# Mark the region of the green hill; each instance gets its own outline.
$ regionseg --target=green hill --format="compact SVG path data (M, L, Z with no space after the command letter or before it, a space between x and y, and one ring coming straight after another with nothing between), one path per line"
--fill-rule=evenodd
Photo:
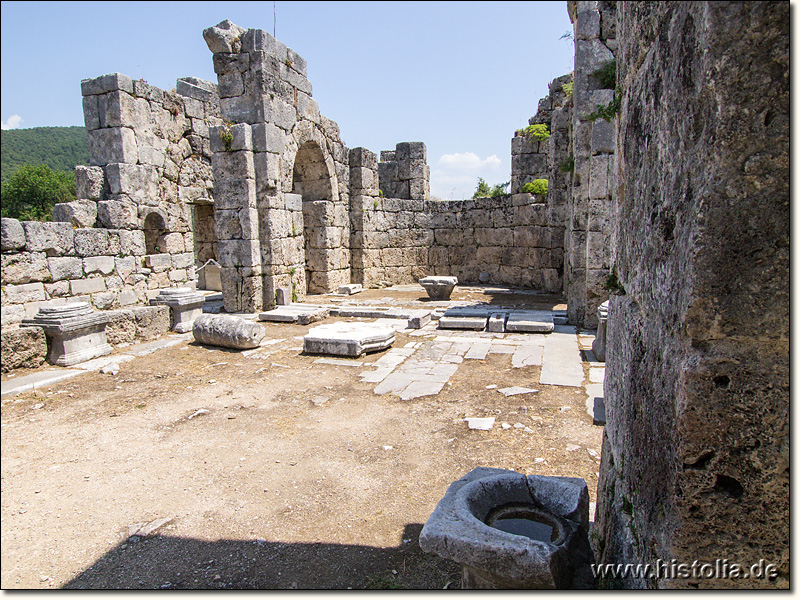
M75 165L87 165L89 160L86 131L84 126L74 126L70 127L40 127L24 129L2 130L0 140L0 180L6 181L9 175L22 165L33 165L44 164L54 170L72 173Z

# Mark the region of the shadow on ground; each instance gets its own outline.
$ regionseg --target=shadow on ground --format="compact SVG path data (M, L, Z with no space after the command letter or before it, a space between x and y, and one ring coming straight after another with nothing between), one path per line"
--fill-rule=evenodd
M405 527L402 544L391 548L325 543L286 543L262 540L222 540L211 542L188 538L155 535L139 538L132 536L112 549L95 563L63 586L67 589L412 589L459 589L461 573L459 565L422 552L417 542L423 525L410 524Z

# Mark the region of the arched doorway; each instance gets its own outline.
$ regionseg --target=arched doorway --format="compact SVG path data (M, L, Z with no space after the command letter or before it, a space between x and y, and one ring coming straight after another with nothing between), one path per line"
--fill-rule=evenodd
M316 142L310 141L300 146L294 161L292 192L302 196L305 283L307 293L324 293L329 291L329 254L330 250L326 230L332 212L333 188L332 176L329 174L322 151Z

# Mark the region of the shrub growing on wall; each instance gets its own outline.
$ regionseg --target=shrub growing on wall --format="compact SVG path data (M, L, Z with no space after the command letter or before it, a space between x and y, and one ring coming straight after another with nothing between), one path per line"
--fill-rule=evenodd
M24 220L47 221L52 220L52 211L54 204L73 201L76 197L74 173L57 172L45 165L27 165L19 168L3 183L0 189L1 197L0 201L2 216Z
M548 179L537 179L525 184L522 188L522 193L530 193L534 195L542 196L547 194L548 188Z

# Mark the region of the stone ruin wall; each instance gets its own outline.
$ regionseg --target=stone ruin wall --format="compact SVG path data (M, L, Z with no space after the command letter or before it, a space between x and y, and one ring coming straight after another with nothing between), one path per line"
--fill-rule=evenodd
M574 169L566 219L565 250L566 257L565 288L570 323L589 328L597 327L597 307L609 298L605 283L611 267L609 250L611 217L610 210L614 180L615 122L589 116L600 106L607 106L614 100L615 89L602 89L602 84L594 74L614 59L617 46L616 33L616 2L570 1L567 6L574 29L575 56L571 128Z
M609 315L605 391L607 422L604 433L596 522L600 563L709 562L721 559L749 566L762 560L779 565L778 582L752 579L672 579L605 581L605 585L628 587L788 587L789 570L789 3L733 2L663 3L619 3L618 82L623 91L619 125L618 159L620 176L614 194L613 264L617 266L622 288L612 298Z
M86 301L98 309L105 310L145 303L162 288L194 284L196 262L216 257L215 238L208 230L213 208L212 181L208 127L220 122L216 85L189 77L177 82L177 92L168 92L121 74L112 74L85 81L81 84L91 166L75 167L77 201L54 206L54 222L23 222L3 218L2 259L2 324L6 328L34 315L40 307L76 300ZM207 233L195 237L193 230Z

